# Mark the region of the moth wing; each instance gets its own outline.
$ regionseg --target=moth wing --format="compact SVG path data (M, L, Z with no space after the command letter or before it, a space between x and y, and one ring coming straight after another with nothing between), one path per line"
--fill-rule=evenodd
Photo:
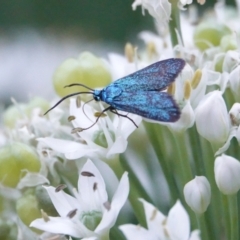
M138 90L147 91L159 91L164 89L174 81L185 65L184 59L174 58L169 59L157 62L147 67L129 75L125 77L119 79L109 85L120 87L124 91L140 91Z
M172 96L165 92L153 91L142 91L138 92L124 92L119 96L115 98L111 103L111 106L119 110L139 115L146 118L158 121L169 122L173 122L177 121L180 117L180 111L178 106Z

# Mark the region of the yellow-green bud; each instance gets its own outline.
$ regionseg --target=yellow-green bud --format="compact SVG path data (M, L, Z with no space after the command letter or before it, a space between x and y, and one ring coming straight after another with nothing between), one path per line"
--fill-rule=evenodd
M58 214L47 192L45 188L41 186L38 186L36 189L35 195L38 202L39 209L43 209L44 213L45 212L50 216L58 216Z
M223 37L222 38L220 44L220 48L222 51L227 52L229 50L236 50L237 48L237 44L236 37L235 37L232 35L227 35Z
M77 59L71 58L64 61L56 70L53 77L53 82L56 93L60 96L64 96L71 93L76 92L82 89L79 87L72 87L64 88L64 86L74 83L79 83L84 84L91 88L103 87L111 82L111 75L102 59L98 58L92 54L88 52L83 52ZM87 89L81 88L85 91Z
M41 213L38 207L38 203L36 198L34 195L30 194L26 194L21 197L21 198L17 200L16 207L17 213L19 217L26 226L29 226L32 221L38 218L41 218ZM39 230L35 230L38 232L39 232ZM35 231L34 227L33 230Z
M217 22L210 21L212 22L204 22L197 26L194 33L194 40L195 44L199 49L203 51L213 46L219 46L221 39L223 36L231 34L231 30L226 26Z
M15 126L16 120L25 118L24 117L24 115L26 108L26 104L19 104L17 108L15 105L13 105L9 106L5 111L3 114L3 121L4 125L10 128L14 128Z
M49 102L44 99L39 97L36 97L32 99L27 105L25 111L28 116L30 116L33 109L35 108L39 108L41 109L41 113L44 114L50 107L50 106Z
M38 172L40 169L41 165L37 155L35 151L29 146L25 144L17 142L14 142L10 144L1 148L0 151L0 180L5 186L12 187L16 187L20 179L20 178L24 176L24 172L21 171L25 169L31 172Z

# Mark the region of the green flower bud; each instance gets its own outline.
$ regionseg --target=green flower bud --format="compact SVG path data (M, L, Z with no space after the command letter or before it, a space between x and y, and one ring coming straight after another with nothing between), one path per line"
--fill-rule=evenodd
M24 117L25 109L26 109L26 105L24 104L19 104L17 108L15 105L13 105L9 106L5 111L3 115L3 122L5 125L6 126L10 128L14 128L16 120L25 118Z
M215 71L220 72L221 74L224 60L224 55L223 55L219 57L218 58L215 64Z
M45 188L41 186L38 186L36 189L35 195L38 202L39 209L43 209L49 216L58 216L58 214L48 194Z
M99 224L102 218L102 214L101 213L96 211L91 211L93 212L89 212L83 215L82 214L82 218L81 220L84 225L90 230L94 231L95 229Z
M217 22L204 22L197 26L196 30L195 28L194 36L194 40L195 44L199 49L203 51L213 46L219 46L221 40L223 36L231 34L231 30L226 26Z
M41 165L37 155L33 149L29 146L25 144L16 142L15 142L1 148L0 151L0 181L5 185L9 187L16 187L21 177L23 177L25 173L21 171L25 169L31 172L38 172L40 169Z
M105 134L104 133L102 130L98 130L100 131L95 131L92 138L93 142L97 144L102 147L107 148L108 146L108 145ZM115 136L113 132L111 130L109 133L112 140L115 141Z
M39 108L41 109L41 113L44 114L50 107L50 106L49 102L44 99L39 97L36 97L34 98L30 101L26 107L25 111L28 116L30 116L33 109L35 108Z
M26 194L21 197L21 198L17 200L16 207L17 213L19 217L26 226L29 226L32 221L38 218L41 218L41 213L38 207L38 203L36 198L34 195L30 194ZM39 232L39 230L31 229L37 232Z
M13 240L17 239L17 229L15 224L9 221L8 221L1 219L0 220L0 239L3 240Z
M71 93L79 91L79 87L64 88L64 86L74 83L79 83L84 84L91 88L95 88L105 86L111 82L111 76L102 59L96 57L92 54L88 52L85 52L80 55L78 59L71 58L64 61L56 70L53 77L53 82L56 93L60 96L64 96Z
M220 49L225 52L227 52L229 50L233 50L237 49L237 44L236 37L235 37L231 35L225 35L227 36L222 37L220 44Z

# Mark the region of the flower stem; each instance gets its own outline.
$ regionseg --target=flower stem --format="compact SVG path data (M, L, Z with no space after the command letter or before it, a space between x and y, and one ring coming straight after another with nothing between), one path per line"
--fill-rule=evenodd
M173 47L179 44L177 33L178 33L182 42L182 36L180 24L180 15L178 5L178 1L176 0L171 0L169 1L172 5L171 20L169 22L169 27L171 39L172 45Z
M209 236L207 232L206 222L205 221L204 216L205 215L201 214L202 215L196 214L196 217L198 225L198 229L201 229L201 239L208 240L209 240Z
M240 239L237 237L239 237L238 220L238 210L237 195L236 194L228 196L229 204L230 215L231 229L231 240Z

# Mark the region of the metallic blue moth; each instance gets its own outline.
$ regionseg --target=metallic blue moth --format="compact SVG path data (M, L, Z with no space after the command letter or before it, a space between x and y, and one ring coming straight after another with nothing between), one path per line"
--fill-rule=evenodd
M102 101L110 105L106 108L105 108L96 119L96 122L89 127L81 130L85 130L93 126L98 121L102 114L108 110L120 116L125 117L132 121L137 128L137 126L133 120L126 115L118 113L118 110L135 114L151 120L167 122L176 122L180 117L180 110L173 97L166 92L161 92L169 86L174 81L185 65L185 61L183 59L175 58L160 61L150 65L147 67L129 75L119 79L110 84L101 90L94 90L82 84L71 84L65 87L82 86L90 90L90 92L79 92L67 95L63 98L51 108L45 114L54 108L65 99L80 94L92 94L95 101Z

